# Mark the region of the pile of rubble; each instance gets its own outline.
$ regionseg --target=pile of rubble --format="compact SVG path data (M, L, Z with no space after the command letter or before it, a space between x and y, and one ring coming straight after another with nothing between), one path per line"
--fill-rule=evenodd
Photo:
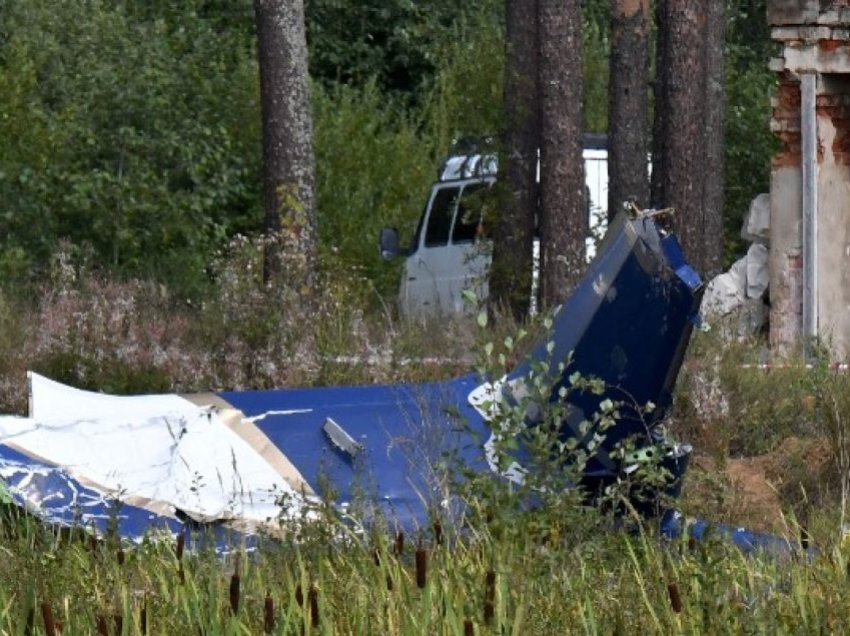
M768 288L769 280L768 257L770 210L769 194L760 194L752 201L741 230L741 237L750 243L746 255L734 263L728 271L717 276L708 283L700 311L709 324L720 321L729 335L741 338L759 333L766 328L769 317L769 305Z

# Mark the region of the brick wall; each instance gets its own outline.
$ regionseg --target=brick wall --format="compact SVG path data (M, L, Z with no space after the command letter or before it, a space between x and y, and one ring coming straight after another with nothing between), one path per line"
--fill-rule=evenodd
M850 166L850 95L844 94L827 94L817 96L817 113L819 117L829 118L835 128L835 136L830 149L836 164ZM823 158L819 156L819 160Z
M770 123L771 129L781 142L781 149L773 158L773 163L775 167L800 165L801 147L800 118L800 82L789 73L785 72L780 75L780 80L776 95L772 100L772 118Z

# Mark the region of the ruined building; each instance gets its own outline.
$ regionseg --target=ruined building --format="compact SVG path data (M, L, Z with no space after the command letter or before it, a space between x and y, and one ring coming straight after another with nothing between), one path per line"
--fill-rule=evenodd
M850 355L850 0L768 0L768 16L773 40L781 45L779 56L771 61L771 69L779 75L779 87L773 102L771 127L783 145L772 161L770 198L771 214L770 245L771 345L777 351L786 351L814 336L830 347L834 357L845 362Z

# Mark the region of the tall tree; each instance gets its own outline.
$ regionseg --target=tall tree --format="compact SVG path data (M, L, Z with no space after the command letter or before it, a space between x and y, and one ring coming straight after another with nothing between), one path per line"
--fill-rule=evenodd
M703 271L707 276L719 273L723 265L724 239L723 213L725 200L725 113L726 109L725 42L726 25L725 2L708 1L706 9L705 45L704 112L703 146L705 150L705 173L703 183Z
M312 122L303 0L254 0L258 44L263 128L264 196L266 227L269 234L278 239L266 252L264 276L268 281L280 274L285 253L289 281L309 296L315 287L317 264L317 237L315 203L315 165L312 141Z
M652 170L650 182L650 206L657 208L664 207L666 202L665 183L661 176L665 171L665 158L667 154L666 144L669 136L667 130L669 115L668 91L666 84L667 73L664 69L668 61L668 37L667 30L664 26L668 9L668 0L656 0L655 5L656 40L656 73L654 79L654 116L652 126Z
M541 142L540 146L541 174L541 212L540 217L542 294L544 305L553 305L563 300L572 290L585 269L585 240L588 230L588 216L582 155L582 117L581 14L578 0L538 0L538 32L540 52L539 73L541 108Z
M491 298L499 305L508 308L516 319L520 320L528 313L531 288L533 234L538 205L536 178L539 135L537 0L505 0L506 44L504 102L506 128L504 138L505 174L505 194L495 226L498 239L494 244L493 261L490 277Z
M649 183L647 167L648 147L648 104L650 9L650 0L612 0L610 75L609 142L608 164L609 186L608 215L610 222L622 208L623 202L632 201L642 208L649 204Z
M702 272L708 274L717 270L722 262L723 248L722 217L723 185L723 106L725 99L723 76L723 5L712 0L659 0L658 9L660 38L656 108L656 141L653 158L653 205L675 207L675 226L689 260Z

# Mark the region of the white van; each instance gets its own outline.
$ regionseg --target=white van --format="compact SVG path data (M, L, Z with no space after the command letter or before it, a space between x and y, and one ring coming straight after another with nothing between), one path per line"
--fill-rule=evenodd
M481 219L481 197L496 181L498 162L495 154L473 150L452 155L444 162L432 186L409 249L400 248L396 228L383 228L380 238L381 255L386 260L399 256L406 256L399 292L399 310L401 315L409 317L427 317L450 313L459 313L470 309L464 298L464 290L473 290L477 299L485 300L487 296L487 275L491 262L491 242L483 235ZM583 153L589 204L588 208L590 233L587 239L587 259L593 258L597 241L602 237L607 225L607 201L608 193L607 152L604 135L585 135ZM538 245L535 239L534 251L535 275L537 281ZM533 290L532 307L536 306Z

